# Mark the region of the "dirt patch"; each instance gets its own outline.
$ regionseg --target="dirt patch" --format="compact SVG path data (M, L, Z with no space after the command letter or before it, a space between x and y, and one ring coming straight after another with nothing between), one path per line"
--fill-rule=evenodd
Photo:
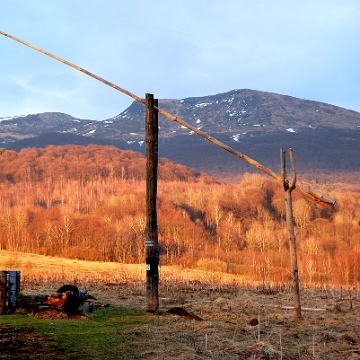
M0 325L0 359L22 360L25 359L34 360L38 359L51 360L58 360L71 359L69 356L59 353L59 351L50 345L50 338L37 333L36 329L28 327L20 329Z
M185 319L189 320L204 321L200 317L194 314L190 313L183 308L181 307L174 307L168 310L169 313L181 316L184 316Z

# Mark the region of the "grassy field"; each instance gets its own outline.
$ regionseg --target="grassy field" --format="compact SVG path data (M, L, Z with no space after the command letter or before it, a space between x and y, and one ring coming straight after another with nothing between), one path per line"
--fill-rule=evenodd
M16 348L19 355L23 346L25 352L17 358L37 359L42 348L41 359L207 359L235 360L244 359L360 359L360 329L359 324L360 298L358 289L337 289L330 287L314 289L302 289L303 320L294 320L292 293L287 286L273 286L254 283L247 279L220 273L211 273L166 267L161 267L160 294L160 314L150 314L146 312L145 283L145 266L108 263L92 263L0 251L0 269L21 269L22 283L21 292L25 294L48 293L55 292L63 283L74 283L96 298L94 312L89 314L90 320L79 320L59 318L38 318L28 314L0 315L0 359L15 359L5 351ZM197 315L201 321L167 312L174 307L181 308L192 314Z

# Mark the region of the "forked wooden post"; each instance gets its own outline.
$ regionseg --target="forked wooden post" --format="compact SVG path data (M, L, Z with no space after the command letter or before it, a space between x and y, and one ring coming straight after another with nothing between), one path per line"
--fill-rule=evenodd
M292 180L290 184L286 179L285 151L281 147L280 151L281 163L281 169L282 181L285 192L286 221L289 244L291 262L292 276L292 283L294 300L295 310L295 314L298 319L302 318L302 314L300 298L300 291L298 271L297 255L296 242L296 238L294 229L294 225L292 203L292 198L291 191L295 188L296 182L296 172L293 159L293 153L290 147L289 152L292 170Z
M157 312L159 309L158 284L159 280L159 273L158 269L159 259L158 230L157 217L157 208L156 204L157 196L158 150L158 111L153 107L158 105L158 100L154 98L152 94L146 94L146 122L145 126L146 132L146 152L147 156L146 165L146 286L147 312Z

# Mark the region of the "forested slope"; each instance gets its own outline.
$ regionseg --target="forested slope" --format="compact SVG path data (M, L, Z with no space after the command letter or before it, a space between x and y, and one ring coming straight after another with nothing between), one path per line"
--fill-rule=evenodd
M0 249L28 252L88 260L112 261L128 263L144 263L145 227L145 158L141 154L130 151L121 151L117 147L85 146L50 146L45 149L24 149L18 153L6 150L0 156ZM161 247L161 264L171 264L188 267L250 275L259 280L268 281L286 281L289 274L289 256L285 229L283 189L280 184L259 175L244 174L240 183L231 185L214 181L209 177L161 158L159 169L158 209L159 225L159 239ZM360 280L360 215L359 194L354 192L341 193L328 184L321 189L337 201L335 208L319 207L294 194L294 214L299 251L299 261L302 281L310 283L322 283L353 284Z

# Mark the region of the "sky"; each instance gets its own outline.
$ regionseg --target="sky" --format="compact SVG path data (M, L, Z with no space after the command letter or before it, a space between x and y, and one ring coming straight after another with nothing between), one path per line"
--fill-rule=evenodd
M141 98L151 92L157 99L179 99L217 94L237 89L249 89L272 92L331 104L360 112L360 0L350 0L171 0L1 0L0 17L0 30L32 44L111 82ZM115 116L123 111L133 102L132 98L57 61L0 34L0 118L46 112L61 112L83 119L104 120Z

